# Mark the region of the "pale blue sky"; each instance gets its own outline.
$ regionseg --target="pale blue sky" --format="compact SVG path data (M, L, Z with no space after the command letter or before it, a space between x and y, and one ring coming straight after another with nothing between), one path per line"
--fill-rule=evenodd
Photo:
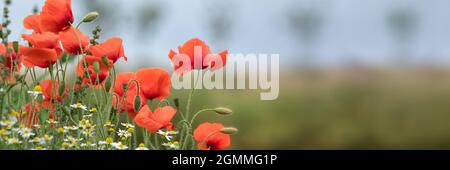
M288 12L296 9L301 10L305 7L312 6L322 12L324 19L324 25L313 51L318 62L323 65L336 65L348 62L350 57L364 63L377 65L391 62L394 51L394 40L386 23L386 16L389 11L400 4L406 4L416 11L419 18L417 31L410 44L412 62L420 62L450 64L450 1L444 0L318 0L280 0L276 1L268 0L228 0L226 4L231 4L229 14L233 19L232 31L227 42L217 42L212 38L206 22L214 2L203 0L156 0L150 1L161 6L162 17L155 33L147 36L139 36L133 33L137 31L133 18L136 8L149 1L143 0L129 0L125 1L113 0L102 0L106 3L111 1L118 2L117 10L120 15L118 28L107 35L121 36L124 40L126 52L133 64L168 67L167 54L170 48L175 48L186 40L192 37L199 37L205 40L216 51L226 49L233 53L279 53L281 58L281 63L289 65L303 53L301 43L295 38L286 16ZM12 14L14 34L12 38L18 38L22 27L21 22L24 17L29 14L34 4L42 5L45 0L13 0ZM73 0L74 13L78 20L86 13L85 8L81 2L86 3L90 0Z

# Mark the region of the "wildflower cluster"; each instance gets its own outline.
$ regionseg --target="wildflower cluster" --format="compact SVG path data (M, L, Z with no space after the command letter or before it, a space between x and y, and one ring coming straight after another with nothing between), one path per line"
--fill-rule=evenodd
M6 27L10 24L8 7L12 1L5 0L3 22L0 28L2 43L0 47L0 149L65 150L116 150L133 149L138 150L161 149L167 150L188 149L224 149L230 146L230 135L237 132L236 128L226 127L219 123L204 123L193 129L195 118L203 112L215 112L221 115L228 115L233 112L228 108L207 109L201 110L193 114L189 111L194 90L189 95L185 109L180 109L179 100L174 100L174 105L167 99L170 95L171 81L169 72L159 68L145 68L132 72L116 72L115 65L121 59L128 60L120 37L111 38L99 43L101 28L97 26L92 32L92 38L81 31L80 27L95 20L100 15L96 12L90 12L80 21L74 21L70 0L47 0L41 10L37 9L23 20L23 26L30 32L22 35L22 40L9 42L8 37L11 31ZM194 38L179 47L179 53L170 50L169 55L170 60L177 55L190 59L194 59L194 48L201 47L201 60L208 60L208 56L212 53L202 40ZM211 63L196 67L183 67L183 63L174 63L175 73L181 75L194 70L201 71L218 64ZM215 56L225 63L228 52L224 51ZM70 64L76 64L76 71L68 70Z

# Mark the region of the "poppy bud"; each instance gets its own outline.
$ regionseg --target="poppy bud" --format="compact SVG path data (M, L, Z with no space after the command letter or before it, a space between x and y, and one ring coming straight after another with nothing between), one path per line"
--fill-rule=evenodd
M174 99L174 103L177 109L178 108L179 108L180 103L179 105L179 99L177 98Z
M108 60L107 56L102 56L102 60L103 64L109 67L109 58Z
M94 21L98 16L100 14L96 11L94 11L89 13L83 18L82 22L87 23Z
M61 61L64 63L68 61L68 57L67 53L64 53L62 57L61 56Z
M221 129L218 131L225 134L227 134L231 135L237 133L238 131L238 129L233 127L225 127Z
M141 101L139 95L136 95L134 101L134 110L135 112L139 112L139 110L141 105Z
M65 84L63 81L59 86L59 87L58 91L60 96L62 96L65 90Z
M232 110L224 107L220 107L213 110L218 114L223 115L230 115L234 112Z
M99 62L95 61L94 63L93 61L93 67L95 72L98 73L100 72L100 66Z
M19 43L16 41L14 41L13 44L13 48L15 53L17 54L19 50Z
M112 85L112 81L110 77L111 76L108 76L105 82L105 89L106 91L110 91L111 85Z

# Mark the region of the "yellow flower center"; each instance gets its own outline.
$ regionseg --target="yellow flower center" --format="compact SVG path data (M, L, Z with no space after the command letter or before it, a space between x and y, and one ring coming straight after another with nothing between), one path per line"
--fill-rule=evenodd
M18 116L19 114L20 113L14 110L12 110L11 113L11 115Z
M106 140L106 143L110 144L113 143L113 139L111 137L107 137L109 138L106 138L105 142Z
M97 108L93 107L95 108L90 109L90 112L95 113L97 112Z
M57 129L58 134L59 133L63 133L64 131L64 129L60 127L60 128Z
M42 92L41 91L41 86L38 85L34 87L34 91Z
M2 128L4 129L0 129L0 135L2 135L6 133L6 129Z
M48 141L50 140L50 136L46 134L45 133L44 138L47 142Z

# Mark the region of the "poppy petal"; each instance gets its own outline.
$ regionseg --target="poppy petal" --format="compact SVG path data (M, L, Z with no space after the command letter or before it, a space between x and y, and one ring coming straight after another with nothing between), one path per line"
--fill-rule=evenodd
M23 51L24 56L23 63L26 67L34 67L36 66L42 68L46 68L54 64L59 57L58 54L57 50L53 49L43 48L35 48L25 47Z
M92 55L99 57L107 56L105 57L107 57L115 63L120 57L124 57L124 60L127 61L127 58L124 53L124 49L122 43L122 39L120 38L111 38L103 43L90 47L89 51L90 51Z
M64 50L71 54L76 55L86 52L85 51L90 42L90 38L79 30L75 28L71 28L66 30L59 33L59 37L63 46Z
M45 32L48 31L52 32L57 33L69 27L70 27L71 23L73 23L74 19L71 7L71 0L47 0L44 5L41 12L39 17L40 21L41 30Z
M171 85L171 81L169 73L162 69L156 68L145 68L147 69L142 69L137 71L136 74L136 78L138 81L140 85L140 87L144 95L147 99L157 99L161 100L169 96L170 92Z

